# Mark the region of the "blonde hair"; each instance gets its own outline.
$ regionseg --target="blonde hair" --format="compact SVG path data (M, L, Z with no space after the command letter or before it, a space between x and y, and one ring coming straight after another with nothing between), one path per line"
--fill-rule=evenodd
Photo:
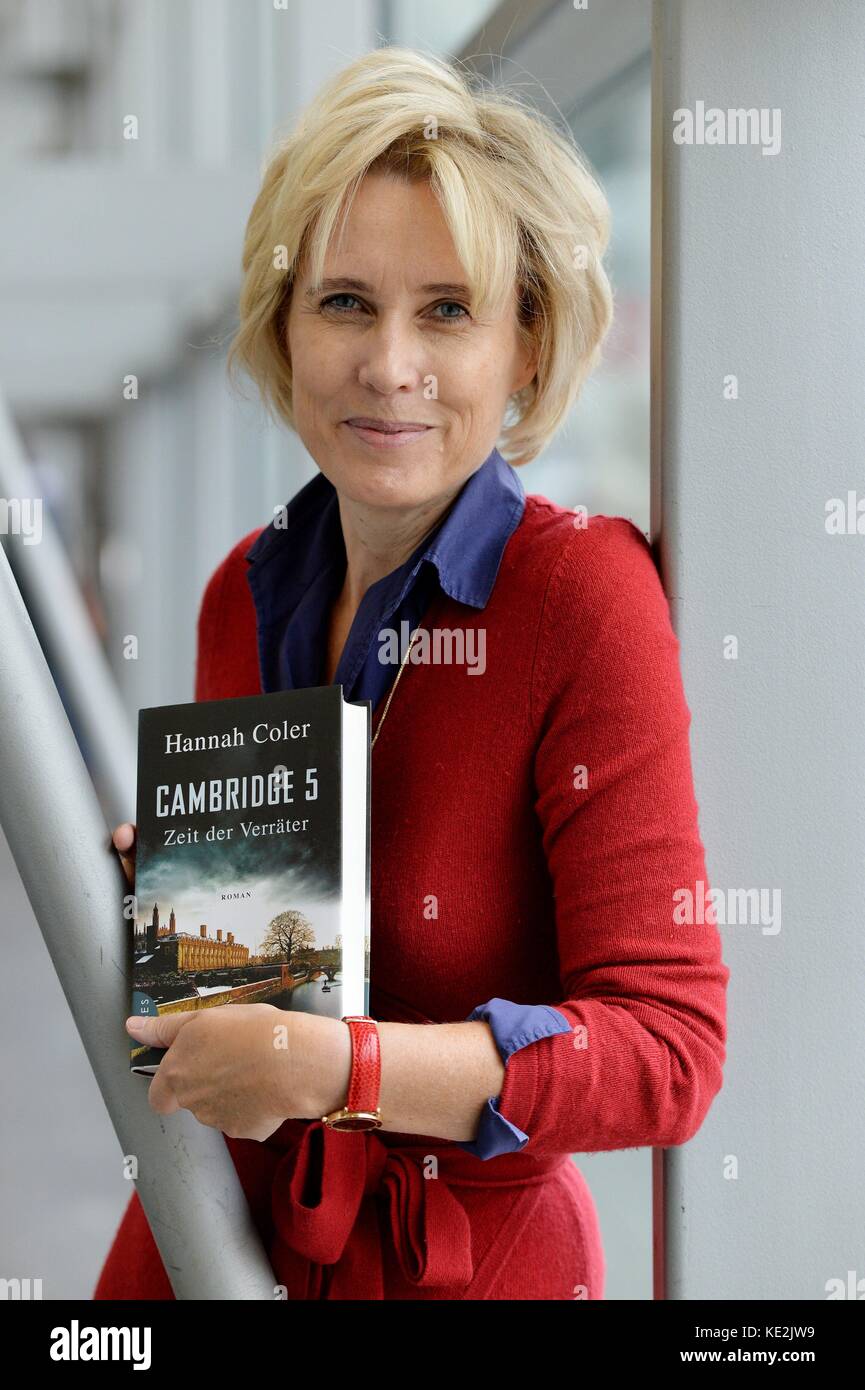
M503 314L516 285L519 333L538 351L535 379L511 398L515 419L502 430L498 448L512 464L527 463L539 453L562 422L599 358L613 315L612 289L601 262L610 237L610 210L605 196L574 141L514 94L484 88L479 78L431 55L403 47L384 47L361 56L330 79L268 156L245 232L239 326L228 352L229 374L241 363L256 385L268 410L293 428L291 366L284 340L285 318L297 269L308 253L313 283L320 283L331 235L347 213L363 176L372 169L415 180L426 178L438 200L472 290L471 311L483 316Z

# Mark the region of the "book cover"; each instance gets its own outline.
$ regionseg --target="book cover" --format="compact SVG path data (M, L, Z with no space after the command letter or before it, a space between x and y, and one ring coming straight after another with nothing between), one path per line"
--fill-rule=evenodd
M370 906L370 701L345 702L341 686L331 685L244 697L147 708L139 711L136 860L132 1014L147 1015L258 1002L336 1017L369 1012ZM130 1064L132 1071L153 1075L165 1051L132 1042Z

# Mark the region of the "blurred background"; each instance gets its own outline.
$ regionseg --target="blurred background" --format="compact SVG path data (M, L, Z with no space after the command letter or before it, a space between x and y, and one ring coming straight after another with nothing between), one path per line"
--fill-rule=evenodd
M330 74L370 48L397 42L465 61L493 82L518 88L571 129L605 187L614 219L608 262L617 307L604 364L588 383L570 421L541 457L519 471L525 489L570 507L630 517L643 532L649 529L650 8L647 0L617 0L580 10L569 0L436 0L286 0L0 0L0 174L4 190L0 244L0 405L8 414L0 455L0 496L40 495L67 557L41 586L16 571L62 695L77 693L62 641L84 616L95 638L88 714L70 697L66 705L107 810L133 818L134 781L117 773L129 760L138 708L192 699L196 616L206 579L234 541L272 516L316 471L298 439L267 421L250 385L246 401L228 388L224 355L236 322L242 238L268 146ZM42 1278L45 1298L88 1298L131 1188L122 1175L120 1149L5 841L0 833L0 999L8 1064L1 1070L0 1273ZM650 1150L578 1157L598 1204L607 1256L607 1298L651 1298L651 1181ZM100 719L112 728L118 755L106 774L88 732ZM137 659L126 659L129 636L137 638Z

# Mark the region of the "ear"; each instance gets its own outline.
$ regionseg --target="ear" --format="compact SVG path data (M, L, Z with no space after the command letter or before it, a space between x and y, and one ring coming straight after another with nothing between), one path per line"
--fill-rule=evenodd
M512 395L521 390L533 380L537 372L539 353L536 347L532 346L524 351L520 359L521 364L518 368L512 384Z

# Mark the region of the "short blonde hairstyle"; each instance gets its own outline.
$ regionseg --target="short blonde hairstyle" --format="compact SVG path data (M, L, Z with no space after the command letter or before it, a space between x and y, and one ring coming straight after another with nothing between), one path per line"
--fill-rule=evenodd
M322 281L326 251L365 174L372 169L413 180L426 178L438 200L472 291L471 311L485 317L503 314L516 285L519 332L539 354L535 378L511 398L498 447L513 465L528 462L540 452L563 421L599 358L613 315L612 290L601 262L610 237L610 206L574 140L516 95L489 88L474 74L425 53L403 47L383 47L361 56L331 78L301 115L293 131L279 139L265 161L261 186L248 220L243 247L239 326L227 355L230 376L241 364L257 386L267 410L293 428L291 366L285 342L285 318L297 269L308 253L313 284Z

